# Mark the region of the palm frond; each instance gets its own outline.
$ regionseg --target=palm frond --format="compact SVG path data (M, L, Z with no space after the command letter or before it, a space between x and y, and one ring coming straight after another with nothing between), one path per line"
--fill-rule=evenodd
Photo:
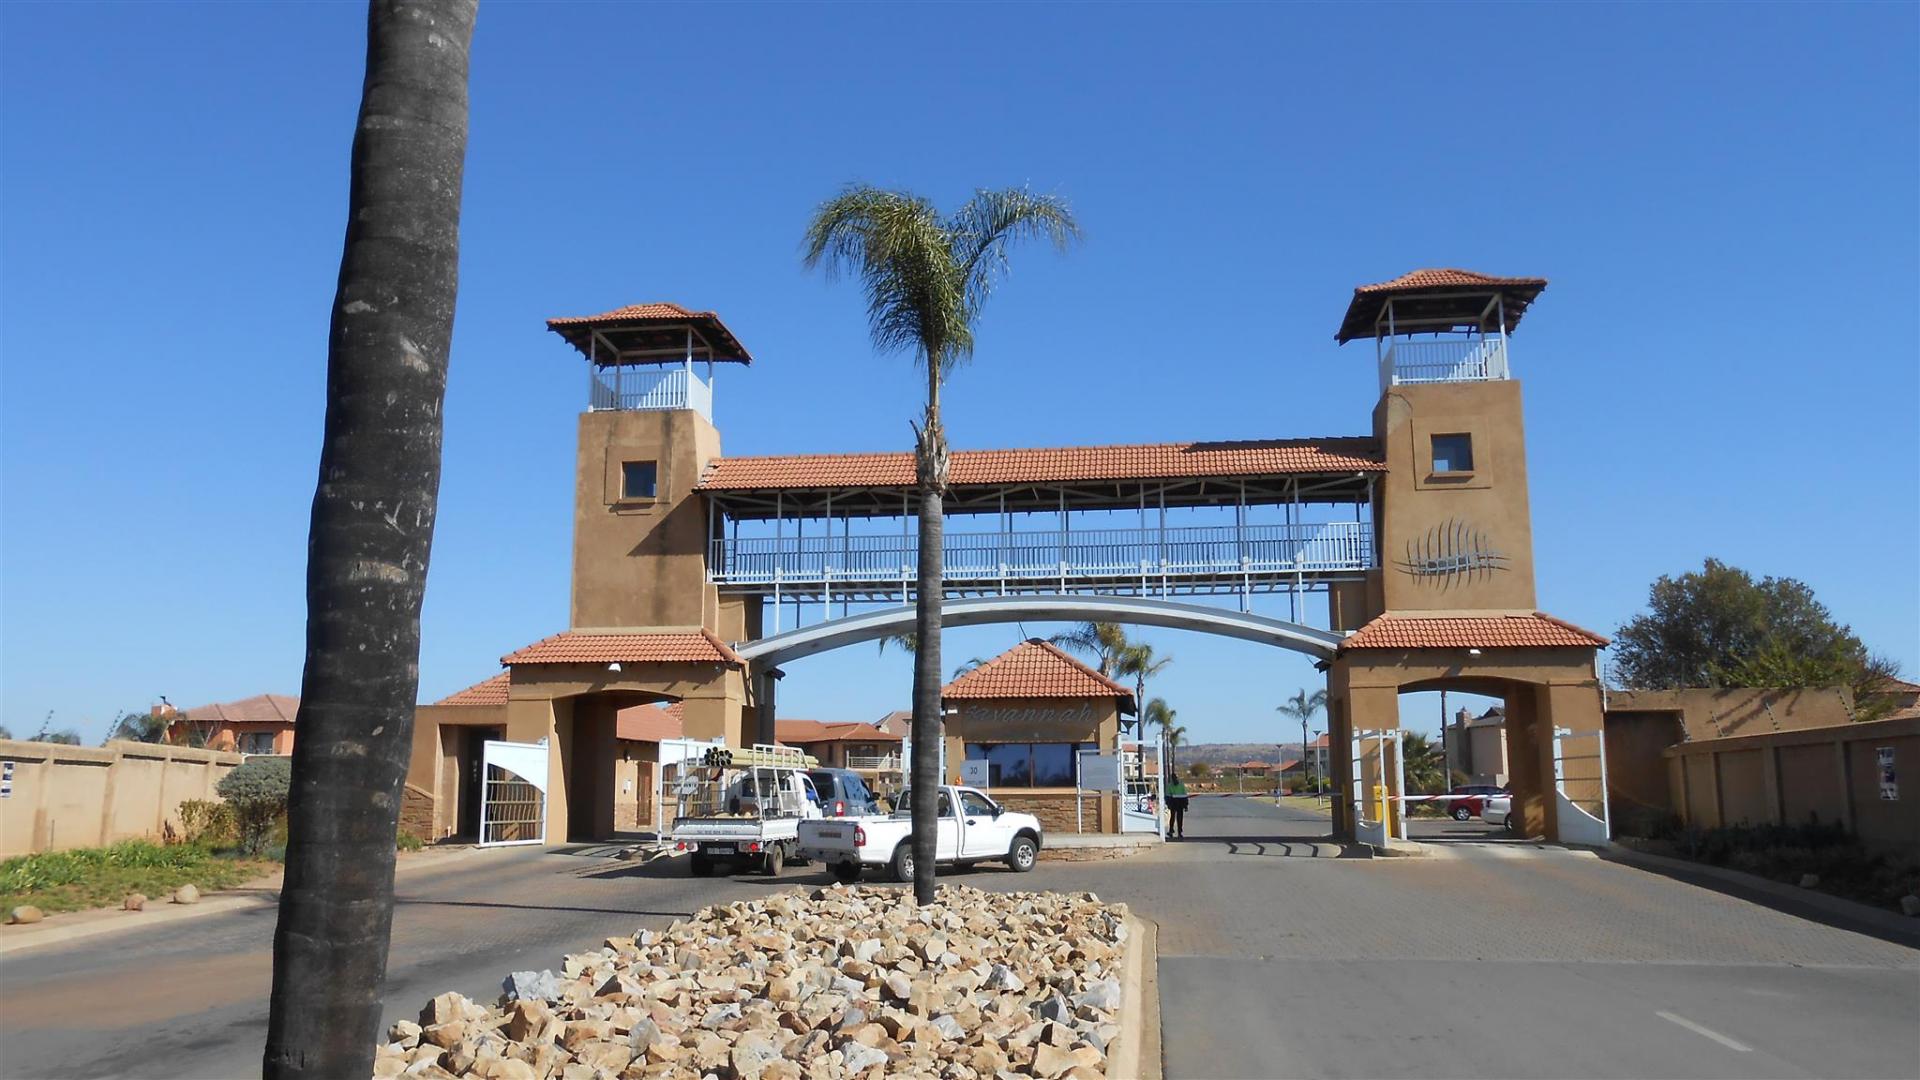
M1066 202L1054 196L1036 194L1024 188L980 191L953 215L949 225L953 237L955 259L963 271L965 301L969 312L976 315L983 307L995 284L1007 269L1006 251L1012 242L1025 239L1046 239L1063 252L1083 235Z
M822 268L831 276L845 271L857 275L865 289L870 336L879 352L910 351L923 363L937 364L942 373L972 351L972 314L966 303L964 275L953 261L949 231L930 202L913 194L855 185L819 206L803 240L803 265Z

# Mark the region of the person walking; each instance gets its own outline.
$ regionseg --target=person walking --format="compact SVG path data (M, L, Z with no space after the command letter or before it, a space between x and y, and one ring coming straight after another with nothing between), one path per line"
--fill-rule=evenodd
M1184 838L1184 818L1188 805L1188 793L1183 781L1176 775L1170 779L1166 792L1166 799L1169 810L1168 834L1178 838Z

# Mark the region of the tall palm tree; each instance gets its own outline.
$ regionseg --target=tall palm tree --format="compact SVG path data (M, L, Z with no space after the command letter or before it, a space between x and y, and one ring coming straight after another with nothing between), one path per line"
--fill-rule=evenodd
M345 236L329 335L326 414L308 548L306 653L292 766L285 877L273 945L273 978L263 1072L269 1078L366 1076L372 1068L392 919L395 832L410 752L420 638L419 618L437 505L444 393L457 287L459 220L468 118L468 61L478 0L373 0L369 9L366 73L352 148Z
M1121 650L1115 662L1114 674L1120 676L1132 675L1136 683L1135 703L1144 702L1146 682L1148 678L1161 672L1172 662L1172 656L1156 658L1153 646L1143 642L1130 643Z
M930 201L910 193L855 185L818 207L804 239L804 265L857 274L865 288L870 336L880 352L910 352L927 371L927 404L922 422L916 425L916 480L920 499L912 718L912 819L916 901L923 905L933 902L940 715L940 605L942 597L942 504L950 455L940 412L940 391L945 378L974 352L974 326L1005 265L1009 245L1022 239L1046 239L1063 249L1080 235L1077 224L1063 201L1021 189L979 192L956 212L943 218Z
M1163 738L1168 750L1168 767L1170 776L1172 770L1177 770L1177 746L1185 740L1187 729L1182 725L1173 724L1163 727ZM1173 714L1170 710L1168 716L1170 720Z
M1311 756L1307 735L1307 726L1310 720L1325 707L1328 697L1325 689L1314 690L1311 695L1303 688L1286 702L1276 707L1276 711L1301 722L1303 773ZM1307 777L1314 789L1318 790L1318 778Z

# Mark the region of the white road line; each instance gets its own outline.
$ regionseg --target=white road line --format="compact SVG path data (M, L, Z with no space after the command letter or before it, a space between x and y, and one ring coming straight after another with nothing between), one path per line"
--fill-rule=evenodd
M1751 1052L1751 1047L1727 1036L1719 1033L1686 1018L1667 1011L1657 1011L1656 1015L1668 1021L1721 1044L1737 1052Z

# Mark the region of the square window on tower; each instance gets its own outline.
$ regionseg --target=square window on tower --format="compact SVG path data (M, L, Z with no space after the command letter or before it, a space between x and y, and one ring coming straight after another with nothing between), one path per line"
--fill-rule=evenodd
M621 497L628 500L643 499L657 498L658 468L656 461L629 461L622 464L622 486Z
M1471 435L1463 433L1449 434L1435 434L1431 436L1432 456L1432 470L1435 474L1470 473L1474 471L1474 461Z

